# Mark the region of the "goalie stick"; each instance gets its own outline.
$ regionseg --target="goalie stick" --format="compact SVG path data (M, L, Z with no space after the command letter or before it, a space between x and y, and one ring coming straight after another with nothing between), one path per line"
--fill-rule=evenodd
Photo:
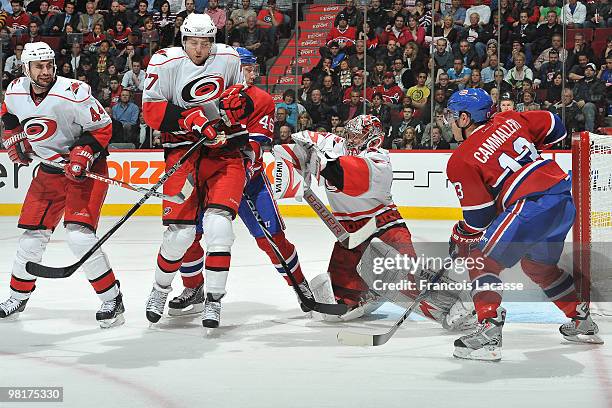
M446 272L446 269L440 269L432 278L406 311L395 323L391 329L384 333L374 334L360 333L348 331L340 331L337 335L338 342L345 345L354 346L377 346L385 344L390 339L423 299L426 297L430 290L431 284L439 281Z
M31 262L26 262L26 271L32 275L45 278L65 278L70 276L106 242L135 212L188 160L192 154L206 144L210 140L202 137L187 150L170 169L167 169L165 173L155 185L118 221L114 224L112 228L108 231L74 264L64 267L51 267L43 265L39 263ZM213 125L210 121L207 126Z
M340 315L345 314L348 310L347 306L343 304L334 304L320 303L306 297L300 288L298 283L281 253L278 247L274 242L271 234L267 229L264 222L256 208L255 204L249 196L243 193L243 198L246 202L258 223L273 251L276 257L281 264L291 282L293 288L303 305L309 309L323 314L334 315Z
M349 249L353 249L358 246L372 236L377 230L376 220L374 216L362 227L358 230L352 233L347 232L347 231L313 191L305 183L303 197L306 201L328 228L336 237L342 246Z
M85 177L111 185L116 186L143 194L147 194L150 190L146 188L133 185L122 181L110 178L94 172L86 171L85 173ZM154 191L150 196L161 198L161 199L176 203L181 204L192 194L194 187L194 183L192 175L190 173L187 178L184 186L180 193L172 196ZM64 169L64 164L48 160L35 155L29 157L52 168Z

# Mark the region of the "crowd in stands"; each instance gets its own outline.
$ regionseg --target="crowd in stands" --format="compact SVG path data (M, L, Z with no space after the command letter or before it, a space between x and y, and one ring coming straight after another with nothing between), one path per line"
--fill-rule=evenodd
M566 5L557 0L478 0L445 0L426 3L422 0L370 0L367 6L356 5L355 0L346 0L320 50L321 60L315 67L304 67L300 87L286 90L277 106L275 134L276 143L290 142L290 133L302 130L324 130L342 134L345 121L365 111L380 117L387 133L383 147L403 149L445 149L454 146L446 103L452 92L467 87L482 87L491 94L498 107L521 111L543 109L564 115L569 132L583 130L595 131L602 126L612 126L611 84L612 80L612 36L607 34L612 22L610 0L567 0ZM245 47L255 53L263 75L269 60L279 53L279 38L289 36L294 25L295 13L292 0L78 0L74 2L63 0L1 0L0 23L0 51L3 63L2 89L22 73L21 55L25 43L43 40L51 43L57 54L58 74L86 81L113 119L113 143L130 143L143 148L159 146L160 136L145 125L140 110L146 68L151 54L164 47L180 45L180 25L189 13L208 13L218 27L217 41ZM564 23L571 40L563 47ZM560 146L570 146L565 140Z
M494 0L489 4L472 0L468 8L459 0L434 1L426 3L422 0L370 0L367 13L352 0L347 0L345 6L337 15L324 47L320 49L321 59L319 64L303 75L299 93L288 89L283 95L283 102L277 105L277 143L287 142L287 133L307 129L343 133L342 124L365 110L379 117L387 133L383 147L401 149L445 149L455 147L449 124L451 119L445 105L451 94L466 87L483 88L491 94L498 108L521 111L544 109L564 115L569 137L556 147L569 147L570 132L582 130L596 131L600 126L612 126L611 86L612 82L612 35L611 9L608 0L584 2L573 0L564 5L558 0ZM564 23L571 38L565 49L562 45Z
M208 13L218 28L217 42L243 46L251 50L258 57L263 72L266 61L278 53L279 37L290 35L292 2L288 0L240 0L236 1L204 0L30 0L1 0L0 23L0 51L3 63L2 90L14 79L23 75L21 57L24 46L27 42L45 41L55 49L58 74L87 82L113 119L113 143L130 143L137 147L147 148L160 146L160 135L145 125L140 110L147 65L152 54L161 48L180 45L180 27L185 17L192 13Z

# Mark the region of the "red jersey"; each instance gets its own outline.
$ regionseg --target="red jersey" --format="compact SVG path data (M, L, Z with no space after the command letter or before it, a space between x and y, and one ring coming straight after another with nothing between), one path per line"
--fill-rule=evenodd
M22 11L19 15L9 15L6 19L5 25L14 29L23 30L27 30L29 26L30 20L29 15Z
M253 165L253 170L257 173L263 169L263 152L261 146L262 143L271 142L273 138L275 113L275 105L271 95L256 86L250 86L244 91L253 101L254 109L253 113L240 122L246 126L249 136L249 142L255 154L255 159Z
M384 103L397 104L401 103L403 99L403 93L401 89L398 85L394 84L391 87L387 88L383 85L378 85L380 86L375 87L374 92L379 92L382 96Z
M490 121L479 127L455 151L447 163L447 177L454 184L463 212L464 218L470 232L480 231L486 228L498 214L520 198L545 191L561 181L569 177L554 160L542 158L539 153L565 137L566 131L559 117L547 111L535 111L521 112L509 111L494 115Z
M363 103L363 87L358 88L354 86L351 86L345 90L343 97L343 103L346 103L345 104L350 102L350 95L353 90L355 90L359 91L360 97L360 102ZM366 102L371 103L374 92L373 88L366 88Z
M351 46L355 44L357 33L356 28L348 26L343 30L337 27L333 27L329 33L326 39L326 45L329 46L331 42L336 41L339 45L346 44L347 46Z

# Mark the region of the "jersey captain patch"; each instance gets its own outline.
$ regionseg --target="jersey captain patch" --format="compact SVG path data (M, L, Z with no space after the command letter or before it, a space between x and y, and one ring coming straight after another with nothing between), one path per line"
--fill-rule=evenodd
M32 117L24 120L22 124L25 132L30 142L40 142L45 140L51 137L56 134L57 127L57 123L52 119L44 117Z
M217 75L204 75L193 80L185 85L182 91L182 97L185 102L190 103L205 103L219 98L224 89L224 81L222 77Z

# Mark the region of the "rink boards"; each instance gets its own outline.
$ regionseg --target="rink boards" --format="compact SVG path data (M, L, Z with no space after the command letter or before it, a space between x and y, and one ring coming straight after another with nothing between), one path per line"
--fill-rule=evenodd
M403 216L408 219L432 219L445 220L459 219L461 214L453 186L448 181L445 171L451 152L426 151L392 151L391 156L394 170L393 197ZM159 151L138 151L121 150L112 152L108 159L110 176L138 186L150 186L158 181L164 170L163 152ZM36 168L32 165L23 167L13 164L5 153L0 153L0 215L18 215L26 193ZM138 199L140 194L110 186L103 210L103 215L123 215ZM284 216L315 216L307 205L292 199L279 201L279 206ZM546 158L554 158L566 172L571 169L571 151L552 151L542 154ZM161 200L152 197L139 211L137 215L161 215ZM274 164L272 155L265 154L267 176L272 180ZM325 201L323 188L318 186L314 188Z

